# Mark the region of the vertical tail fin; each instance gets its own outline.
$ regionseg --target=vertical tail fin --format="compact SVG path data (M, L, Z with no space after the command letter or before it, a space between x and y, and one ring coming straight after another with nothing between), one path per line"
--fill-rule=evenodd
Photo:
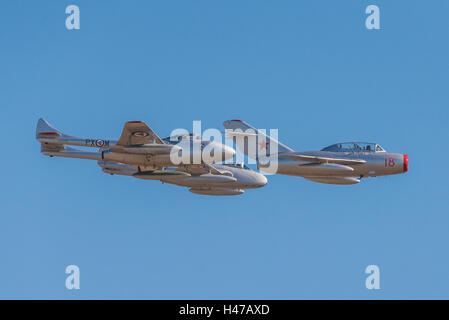
M63 136L63 134L59 131L50 125L45 119L41 118L39 118L36 128L36 138L44 137L51 138L59 138Z
M234 130L229 135L239 138L249 137L244 143L236 143L238 148L246 155L253 159L258 159L262 153L263 156L271 156L278 153L293 152L293 150L278 141L276 136L273 137L241 120L234 119L225 121L223 124L226 129ZM253 143L257 143L257 146L251 148L251 135L258 139L253 140Z
M39 118L36 128L36 137L37 141L41 143L41 153L45 154L47 152L60 152L64 151L64 145L58 142L65 137L65 135L53 127L43 118Z
M72 136L65 134L51 126L47 121L42 118L40 118L37 123L36 130L36 140L41 143L43 147L51 149L55 149L58 145L70 145L86 147L91 147L103 149L107 149L116 144L116 141L112 140L98 139L89 139Z

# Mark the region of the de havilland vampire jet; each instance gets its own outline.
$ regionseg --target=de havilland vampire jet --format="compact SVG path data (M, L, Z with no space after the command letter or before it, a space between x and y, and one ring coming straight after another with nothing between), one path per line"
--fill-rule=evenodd
M257 160L259 170L269 173L274 173L295 176L301 176L308 180L321 183L341 185L359 184L361 178L390 175L408 172L408 155L388 152L379 145L374 143L351 142L334 144L319 151L297 152L281 143L245 122L240 120L227 120L223 124L231 136L244 139L243 143L236 143L238 148L252 159ZM251 136L257 137L258 154L255 148L248 148L248 141ZM236 129L237 133L231 133Z
M119 140L87 139L67 135L53 128L48 122L41 118L37 122L36 135L37 141L41 143L41 151L43 155L110 161L143 166L156 170L168 166L195 163L194 159L198 159L198 163L205 159L207 163L219 162L233 158L235 154L234 149L217 141L199 140L192 137L180 137L175 141L172 136L162 139L143 121L126 121ZM93 153L68 148L66 145L99 148L101 151ZM172 158L175 155L187 154L187 158L180 156L180 163L173 163ZM211 153L214 157L203 157L203 151ZM194 148L195 143L199 148Z
M43 119L39 119L36 130L36 138L41 144L41 153L51 157L55 156L84 159L97 160L99 165L106 173L132 176L137 178L149 180L157 180L166 183L189 187L191 192L198 194L211 195L238 195L244 193L243 189L263 187L268 180L261 174L254 171L242 164L215 164L202 161L196 165L191 163L195 151L190 142L194 139L191 135L184 137L169 137L161 139L142 121L130 121L125 123L120 140L87 139L79 138L67 135L55 129ZM219 155L220 161L232 158L235 154L235 150L218 142L200 140L201 147L198 151L208 150L216 155ZM170 157L171 152L181 153L187 150L189 154L184 163L173 164ZM67 145L99 148L99 152L90 152L69 147Z
M136 178L147 180L158 180L162 182L190 188L189 191L196 194L207 195L239 195L245 192L243 189L251 189L263 187L268 182L265 176L252 170L243 163L231 164L186 165L175 167L166 167L162 170L148 171L143 171L137 166L112 162L97 161L104 173L132 176Z

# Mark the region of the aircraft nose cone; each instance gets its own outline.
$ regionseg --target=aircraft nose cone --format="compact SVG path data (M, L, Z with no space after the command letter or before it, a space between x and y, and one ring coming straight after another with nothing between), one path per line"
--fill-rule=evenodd
M264 175L260 174L259 175L256 179L255 178L257 187L262 187L266 185L267 183L267 179Z
M228 146L224 146L223 151L223 156L224 160L232 159L235 156L236 152L234 149Z
M403 171L404 173L408 171L408 167L409 165L408 160L408 156L409 155L405 154L403 156Z

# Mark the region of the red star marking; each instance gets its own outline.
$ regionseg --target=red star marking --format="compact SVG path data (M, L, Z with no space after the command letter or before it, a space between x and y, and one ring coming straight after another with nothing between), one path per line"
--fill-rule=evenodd
M269 143L270 142L265 141L261 141L260 143L259 141L259 145L261 150L263 149L267 149L267 147Z

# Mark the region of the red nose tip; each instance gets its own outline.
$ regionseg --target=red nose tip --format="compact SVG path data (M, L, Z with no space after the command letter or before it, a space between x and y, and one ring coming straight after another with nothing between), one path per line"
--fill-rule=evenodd
M408 155L404 154L406 155L403 155L403 172L407 172L408 170Z

